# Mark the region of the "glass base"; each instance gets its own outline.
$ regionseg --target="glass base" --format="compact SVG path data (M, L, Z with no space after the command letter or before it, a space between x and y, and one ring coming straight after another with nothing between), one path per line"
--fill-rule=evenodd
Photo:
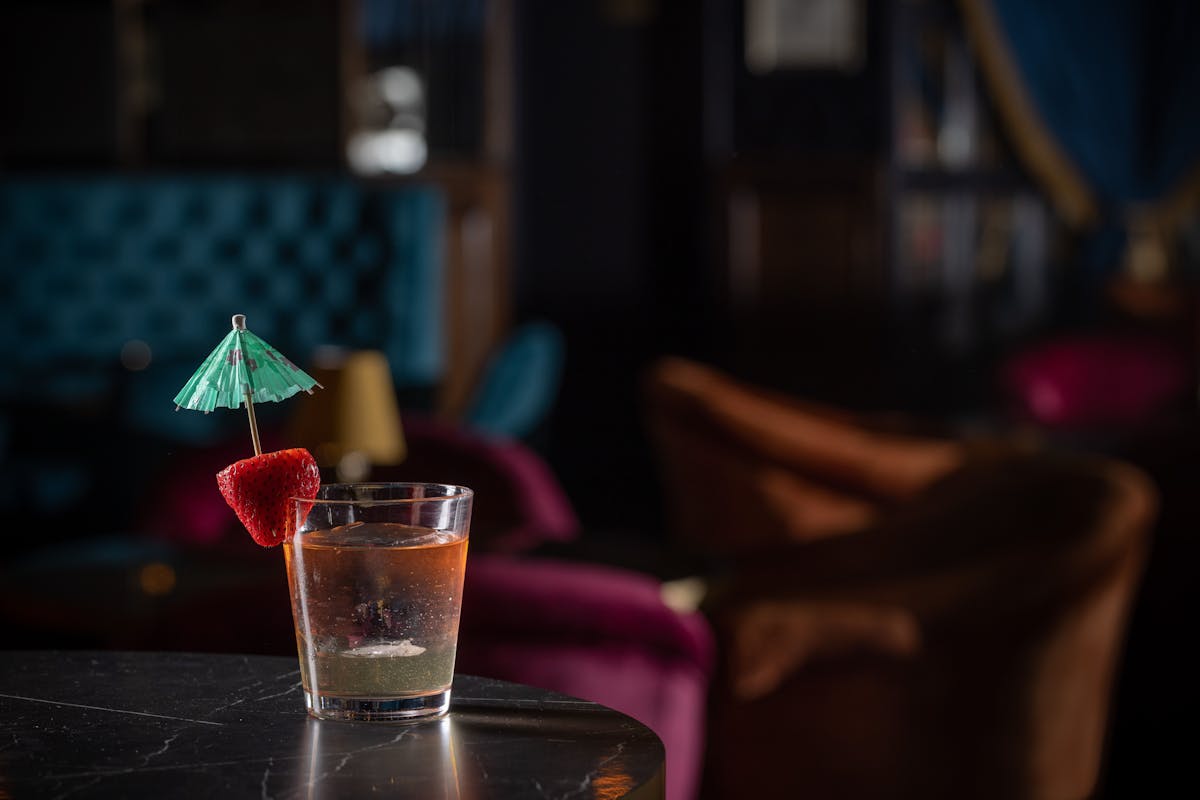
M305 690L306 707L311 716L324 720L390 722L418 722L442 717L448 712L450 704L450 689L427 695L385 699L320 695Z

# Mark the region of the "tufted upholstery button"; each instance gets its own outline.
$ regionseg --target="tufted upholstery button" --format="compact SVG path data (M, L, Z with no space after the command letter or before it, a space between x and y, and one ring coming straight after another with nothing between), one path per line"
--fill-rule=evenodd
M249 202L246 211L246 220L249 225L256 228L265 229L269 229L273 224L272 214L266 198L263 195L256 193Z
M151 342L168 340L178 332L179 316L167 308L155 307L146 312L143 317L143 338Z
M240 286L241 294L249 298L259 297L267 293L268 285L268 280L266 275L261 272L253 271L240 276ZM256 318L256 325L259 324Z
M211 244L211 253L215 263L235 264L240 262L243 256L244 245L242 241L232 236L225 235L215 238Z
M189 269L178 274L177 286L181 296L187 298L202 296L209 292L211 281L209 275L202 269Z
M207 197L196 195L191 195L184 201L181 211L181 224L191 227L208 227L212 221L211 203Z
M145 255L148 261L160 263L171 263L179 261L182 251L181 244L178 238L172 235L163 235L146 242Z
M104 296L111 299L114 307L132 301L140 301L145 299L149 292L148 282L144 273L140 271L128 269L111 272L107 277Z
M27 309L20 312L14 316L17 329L21 334L31 338L43 338L52 330L47 316L41 314L39 310Z
M58 268L52 268L41 271L38 282L43 288L41 290L61 303L85 298L87 293L85 284L86 277L73 274L64 269Z
M118 249L112 238L102 236L83 234L73 239L67 249L68 257L74 260L82 262L110 262L115 260Z
M130 229L143 227L148 217L145 199L135 196L130 198L116 209L116 213L114 221L118 229Z
M98 308L94 307L85 311L80 318L80 324L84 335L102 341L112 341L115 334L119 334L121 327L114 312L107 308ZM113 351L114 355L119 352L119 348Z
M41 216L57 225L72 226L77 222L77 210L66 194L59 192L49 192L43 198L43 207L41 211Z
M36 268L43 265L49 260L50 250L50 243L48 239L42 236L34 234L19 237L14 241L13 250L13 256L16 262L26 269Z
M304 198L302 223L302 227L307 228L323 227L328 225L329 209L327 199L324 195L315 192L309 194Z
M276 263L283 267L292 267L296 265L301 261L299 245L297 241L291 238L282 238L276 242Z

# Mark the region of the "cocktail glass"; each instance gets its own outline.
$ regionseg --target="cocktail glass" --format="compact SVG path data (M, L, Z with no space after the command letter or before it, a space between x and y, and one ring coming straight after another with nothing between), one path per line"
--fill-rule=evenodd
M392 721L411 721L439 717L449 711L473 493L466 487L421 483L324 484L314 500L293 499L297 533L284 547L303 686L310 715L322 719Z

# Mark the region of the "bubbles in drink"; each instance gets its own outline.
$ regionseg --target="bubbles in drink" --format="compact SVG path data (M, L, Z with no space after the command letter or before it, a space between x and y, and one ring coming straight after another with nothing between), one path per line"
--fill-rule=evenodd
M376 698L419 695L448 689L452 679L467 539L450 532L388 523L355 523L332 529L302 533L285 547L305 688L320 694Z

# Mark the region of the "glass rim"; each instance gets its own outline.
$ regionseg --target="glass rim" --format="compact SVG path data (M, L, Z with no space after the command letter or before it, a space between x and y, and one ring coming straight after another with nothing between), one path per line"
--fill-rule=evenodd
M405 505L432 502L441 502L474 497L474 490L460 485L433 482L411 481L382 481L380 482L346 482L322 484L317 491L328 489L375 489L405 487L425 487L438 489L441 493L419 497L397 497L366 499L314 498L292 496L288 499L294 503L306 503L314 505L346 506L351 505Z

